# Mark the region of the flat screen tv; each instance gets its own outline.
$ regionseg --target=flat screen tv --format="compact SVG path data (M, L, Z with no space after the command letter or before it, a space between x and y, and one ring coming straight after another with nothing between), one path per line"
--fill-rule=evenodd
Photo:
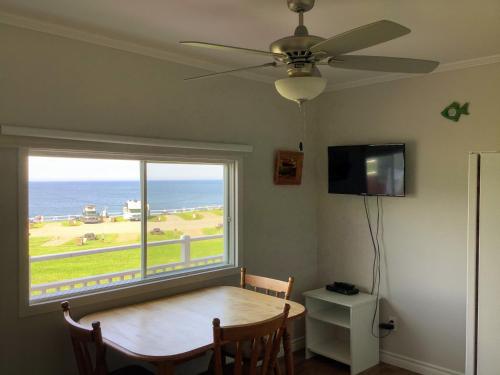
M340 194L373 195L384 196L395 196L400 197L405 196L405 144L384 144L380 145L368 145L334 146L328 147L329 193Z

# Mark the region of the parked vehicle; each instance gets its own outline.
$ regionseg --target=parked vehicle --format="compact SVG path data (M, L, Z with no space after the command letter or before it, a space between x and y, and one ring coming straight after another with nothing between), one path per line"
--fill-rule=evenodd
M82 212L81 221L86 224L93 224L100 223L101 221L101 217L98 213L96 209L96 205L90 204L84 207Z
M141 220L142 212L142 208L141 201L139 200L128 200L125 204L123 208L123 217L125 220L134 221L139 221ZM147 205L148 215L149 217L149 205Z

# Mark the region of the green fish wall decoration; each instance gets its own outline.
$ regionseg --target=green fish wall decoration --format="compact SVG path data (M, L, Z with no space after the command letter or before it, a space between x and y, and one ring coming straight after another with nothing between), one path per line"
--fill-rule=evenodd
M469 109L468 111L469 103L470 102L466 102L462 107L460 103L455 101L444 109L441 113L443 117L444 117L455 122L458 122L461 116L464 115L469 115Z

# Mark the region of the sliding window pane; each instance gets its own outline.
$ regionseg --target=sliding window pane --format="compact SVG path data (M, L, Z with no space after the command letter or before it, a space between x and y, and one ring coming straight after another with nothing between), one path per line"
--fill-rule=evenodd
M108 286L140 278L141 252L140 246L141 234L140 216L134 215L135 206L140 208L140 165L139 161L56 157L29 156L29 239L31 300L49 298L61 294Z
M147 243L147 275L151 276L200 267L224 265L228 258L225 253L224 202L225 189L224 184L224 165L218 164L182 164L147 162L147 198L148 202Z

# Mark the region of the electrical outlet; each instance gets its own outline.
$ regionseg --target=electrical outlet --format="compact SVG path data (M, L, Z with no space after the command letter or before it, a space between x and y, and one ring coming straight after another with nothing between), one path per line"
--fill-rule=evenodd
M394 325L393 333L394 332L398 330L398 321L396 317L394 316L389 316L388 319L388 321Z

